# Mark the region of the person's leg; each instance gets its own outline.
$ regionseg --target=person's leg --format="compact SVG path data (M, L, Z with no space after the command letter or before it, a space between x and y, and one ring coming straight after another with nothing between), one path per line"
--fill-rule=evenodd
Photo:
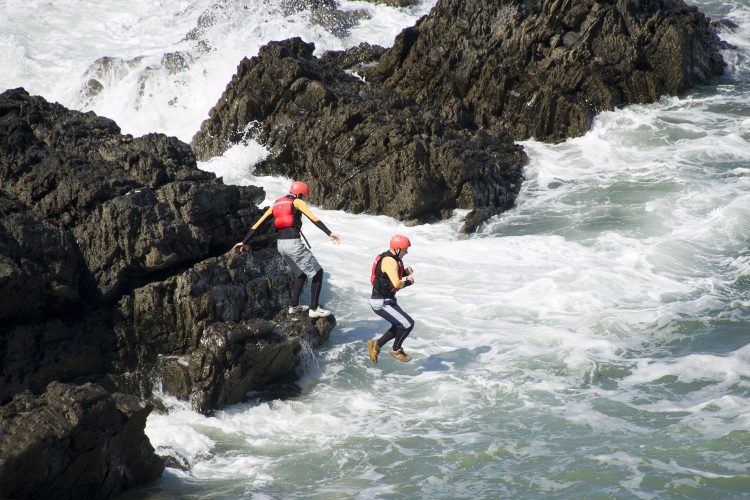
M373 307L374 312L388 321L392 326L376 341L379 349L388 342L395 339L393 349L396 350L400 348L401 344L411 331L414 325L414 320L398 306L395 300L385 300L381 307Z
M392 340L396 337L396 333L397 332L393 331L399 327L392 325L389 329L385 331L382 335L377 341L377 346L379 350L381 348L386 344Z
M323 276L323 270L321 267L313 277L311 281L311 299L310 306L311 310L316 310L319 306L319 299L322 288Z
M290 306L295 307L299 306L299 298L307 280L307 276L303 273L296 276L292 289L290 304Z
M401 327L395 336L395 340L392 347L393 350L396 351L402 348L402 344L408 336L412 330L414 325L412 321L412 325L408 328Z
M311 281L310 313L312 317L315 315L314 311L319 309L322 314L318 314L318 316L331 314L329 311L324 311L320 308L319 299L322 287L323 279L323 272L322 268L315 257L307 246L302 243L301 240L289 240L297 242L291 255L294 260L296 265Z
M401 351L405 355L402 350L402 344L414 327L414 321L397 303L395 299L384 302L384 309L400 323L392 328L394 335L394 340L391 351ZM403 361L405 359L396 358ZM410 358L404 361L410 360Z
M308 247L303 243L301 239L291 239L287 240L278 240L283 242L284 252L281 252L281 242L279 245L280 252L284 257L293 262L292 268L297 269L312 281L311 292L311 304L309 313L311 317L318 317L330 315L330 311L325 310L319 306L319 300L320 292L322 288L323 274L322 268Z
M277 239L277 250L291 270L295 278L291 291L290 304L290 314L296 310L299 304L299 298L307 280L306 273L298 265L294 256L296 247L294 240L282 239Z

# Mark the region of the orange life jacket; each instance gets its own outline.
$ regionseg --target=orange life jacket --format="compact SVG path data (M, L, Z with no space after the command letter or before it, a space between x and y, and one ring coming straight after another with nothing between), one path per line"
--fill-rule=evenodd
M390 279L386 273L382 271L382 259L387 256L396 259L398 266L398 278L401 279L404 273L404 267L403 263L399 257L394 255L389 250L376 256L372 266L370 282L373 286L372 298L394 298L399 289L394 288Z
M274 225L277 230L289 227L301 228L302 223L301 214L294 206L294 197L287 195L276 200L272 207L272 211L274 219Z

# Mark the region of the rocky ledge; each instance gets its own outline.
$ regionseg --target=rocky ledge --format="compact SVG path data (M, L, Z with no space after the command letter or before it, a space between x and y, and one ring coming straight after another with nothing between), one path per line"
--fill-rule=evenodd
M265 196L260 188L227 186L212 174L198 170L191 147L174 138L153 134L138 138L122 134L114 122L91 113L77 113L16 88L0 95L0 313L0 406L0 497L93 496L96 490L105 496L159 476L164 465L146 444L143 430L150 407L133 410L161 384L165 392L190 401L203 414L244 399L249 391L295 380L304 345L318 346L328 339L336 319L291 317L285 312L292 283L271 234L260 234L251 253L226 253L261 213L257 205ZM34 462L33 476L16 472ZM87 466L88 461L99 461L96 468Z
M158 479L164 467L164 461L154 454L154 450L143 430L152 407L136 397L119 393L112 394L94 383L77 386L52 382L43 394L36 396L27 391L15 396L11 402L0 408L0 495L4 498L54 498L58 499L107 498L133 486Z
M624 104L656 101L664 94L679 94L723 72L722 44L705 16L680 0L558 0L547 2L519 0L439 0L429 15L401 33L390 50L368 46L313 57L314 46L297 39L270 43L254 58L243 60L229 86L191 142L197 155L205 159L222 153L232 144L252 136L267 146L272 155L257 167L258 172L304 179L310 184L318 201L327 208L389 215L402 220L418 222L447 218L455 208L470 209L463 230L472 231L488 218L513 206L520 188L525 154L513 141L529 138L557 141L586 132L595 114Z

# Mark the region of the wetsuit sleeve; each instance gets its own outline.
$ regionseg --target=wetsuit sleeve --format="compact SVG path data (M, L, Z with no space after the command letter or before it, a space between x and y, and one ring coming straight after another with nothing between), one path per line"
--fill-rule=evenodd
M258 228L262 224L271 216L273 212L272 207L269 207L266 211L261 217L250 229L247 234L242 241L243 244L247 242L251 238L253 234Z
M304 201L298 198L294 200L294 206L327 235L330 236L331 232L319 218L312 213Z
M387 256L382 259L381 269L389 278L393 287L398 290L406 286L404 282L399 279L398 272L398 265L395 259Z

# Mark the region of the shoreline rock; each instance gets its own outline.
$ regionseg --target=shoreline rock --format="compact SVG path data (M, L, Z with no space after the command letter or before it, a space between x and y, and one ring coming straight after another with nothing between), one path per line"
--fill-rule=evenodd
M314 45L296 38L267 44L256 57L243 60L225 93L191 143L199 159L222 153L233 142L242 141L248 124L259 123L255 137L270 149L271 157L255 166L255 173L281 175L303 179L310 184L313 195L322 207L353 212L385 214L401 220L423 223L448 218L455 208L471 209L463 229L472 232L481 221L513 206L522 180L522 167L526 160L525 153L502 128L483 129L467 128L461 121L461 111L419 106L383 87L374 87L336 64L368 61L383 53L381 48L364 45L348 51L318 58L313 56Z
M257 205L265 196L259 187L226 186L212 174L198 170L191 148L175 138L153 133L139 138L121 134L115 122L91 113L79 113L16 89L0 93L0 291L6 298L0 304L0 422L3 447L27 440L31 448L0 463L0 496L105 497L159 476L164 464L152 449L138 445L137 464L128 464L134 450L109 440L120 432L142 435L150 407L140 401L151 396L159 378L175 374L165 369L164 358L188 359L188 376L174 394L192 401L195 409L204 413L244 400L246 394L273 382L286 383L295 378L303 342L319 345L327 339L336 322L332 316L321 321L289 317L285 311L292 280L275 248L275 235L261 231L248 255L227 252L262 212ZM87 436L86 450L105 450L86 455L67 436L79 432L74 425L94 419L106 427L79 431ZM124 429L111 428L115 405L123 415ZM31 455L42 464L21 473ZM54 394L75 406L57 408ZM59 412L72 418L66 431ZM43 469L47 459L62 466ZM108 463L118 470L101 471ZM93 466L80 466L95 459Z
M440 0L430 14L400 34L392 47L368 74L370 78L417 102L437 102L444 106L460 106L467 111L467 119L476 127L503 126L516 140L534 139L556 142L586 133L596 113L628 104L655 102L663 95L678 95L723 73L722 43L710 21L694 6L689 6L681 0L557 0L545 2L474 0Z
M630 103L654 102L666 94L678 94L723 72L720 41L706 16L679 0L558 0L550 2L475 0L442 0L414 26L403 30L389 50L366 45L313 57L314 46L297 38L266 44L255 57L241 61L231 82L191 142L196 155L203 160L222 153L231 145L251 137L265 145L272 154L256 167L256 172L297 178L310 183L314 195L325 208L386 215L417 223L449 218L455 208L471 210L461 231L472 232L490 217L513 207L521 185L526 153L512 141L530 138L557 141L587 132L596 113Z
M95 384L74 385L52 382L43 394L35 396L28 392L20 393L7 405L0 407L0 496L4 498L52 498L65 499L88 498L108 498L127 489L159 478L164 468L164 461L156 454L144 432L146 419L153 408L136 397L118 393L112 394Z

